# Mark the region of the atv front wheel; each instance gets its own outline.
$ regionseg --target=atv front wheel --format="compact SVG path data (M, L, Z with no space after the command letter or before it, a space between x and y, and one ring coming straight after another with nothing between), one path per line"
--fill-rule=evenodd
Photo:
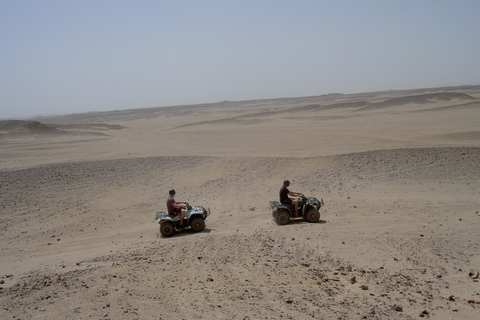
M319 221L320 217L318 210L312 208L308 210L305 216L305 220L311 223L315 223Z
M280 225L284 225L288 224L290 220L290 216L289 215L286 211L283 210L278 212L275 215L275 221Z
M164 237L168 237L172 235L174 231L174 226L172 222L168 221L169 222L162 222L160 225L160 232Z
M205 222L202 218L198 217L197 217L193 219L191 223L191 228L194 232L198 232L203 230L205 227Z

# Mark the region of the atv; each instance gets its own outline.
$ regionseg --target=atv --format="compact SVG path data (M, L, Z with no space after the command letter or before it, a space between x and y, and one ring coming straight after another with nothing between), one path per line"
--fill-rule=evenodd
M272 209L272 215L275 220L277 224L282 225L288 224L291 220L295 220L302 219L309 222L314 223L318 222L320 218L319 210L324 204L323 198L319 201L316 197L305 197L304 195L300 195L299 199L297 199L298 203L298 216L295 216L295 210L294 205L287 205L283 204L278 201L270 201L270 206Z
M183 226L180 226L180 215L169 215L168 212L157 212L154 220L160 224L160 232L162 236L167 237L172 235L176 232L184 230L191 230L194 232L198 232L202 231L205 227L205 222L206 218L210 215L210 209L206 209L200 206L192 207L187 202L186 207L187 211L184 218L183 222Z

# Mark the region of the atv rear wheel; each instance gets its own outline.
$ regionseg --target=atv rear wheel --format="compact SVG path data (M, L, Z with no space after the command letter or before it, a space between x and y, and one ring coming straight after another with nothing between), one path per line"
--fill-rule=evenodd
M201 217L197 217L193 219L191 223L191 228L194 232L198 232L203 230L205 227L205 223L204 219L200 218Z
M320 217L318 210L312 208L308 210L305 216L305 220L311 223L315 223L319 221Z
M169 221L165 222L162 222L160 225L160 232L164 237L168 237L172 235L175 229L173 223Z
M278 211L275 215L275 221L280 225L285 225L289 223L290 219L290 217L287 211L283 210L282 211Z

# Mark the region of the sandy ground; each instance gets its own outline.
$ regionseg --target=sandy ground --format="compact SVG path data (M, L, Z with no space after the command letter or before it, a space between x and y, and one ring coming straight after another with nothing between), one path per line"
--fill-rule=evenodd
M457 87L265 100L82 114L36 118L29 122L0 121L0 319L466 319L475 319L480 313L480 210L480 87ZM159 224L152 221L156 212L164 210L168 189L177 189L176 200L211 208L206 229L200 233L184 232L165 239L159 235ZM295 221L285 226L275 225L268 202L276 199L284 178L292 182L290 189L325 200L319 223Z

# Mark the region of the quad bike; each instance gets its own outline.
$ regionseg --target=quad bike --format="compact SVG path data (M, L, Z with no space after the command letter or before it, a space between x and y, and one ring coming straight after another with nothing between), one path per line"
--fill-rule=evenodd
M210 215L210 209L206 209L200 206L192 207L187 202L186 207L187 211L184 218L183 222L183 226L180 226L180 215L169 215L168 212L157 212L154 220L160 224L160 232L162 236L167 237L172 235L176 232L184 230L191 230L194 232L198 232L202 231L205 227L205 222L206 218Z
M324 204L323 199L319 200L314 197L305 197L304 195L300 195L299 199L297 199L298 203L298 216L295 216L295 209L293 205L287 205L283 204L278 201L270 201L270 206L272 209L272 215L275 220L277 224L282 225L288 224L292 220L302 219L309 222L314 223L318 222L320 218L319 210Z

